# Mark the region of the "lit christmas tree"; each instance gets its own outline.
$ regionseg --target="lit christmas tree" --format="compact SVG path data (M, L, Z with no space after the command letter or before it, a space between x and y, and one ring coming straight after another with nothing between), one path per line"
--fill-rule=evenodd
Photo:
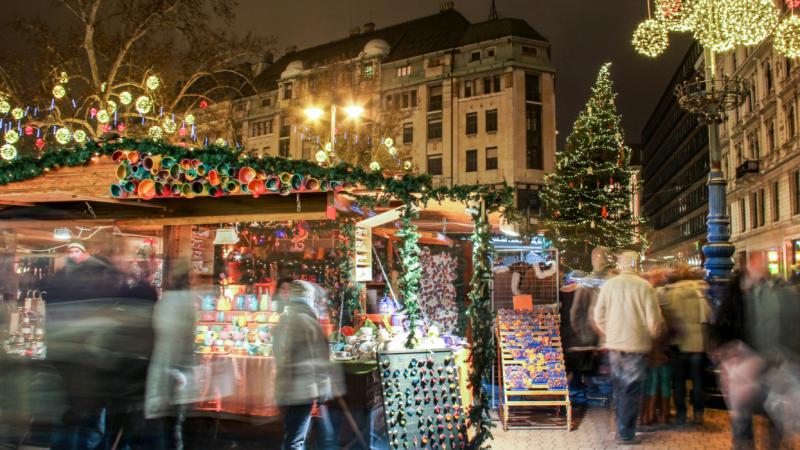
M564 150L558 153L555 172L547 175L548 184L541 194L550 216L546 222L558 243L564 264L573 269L591 269L589 254L594 247L603 246L614 250L625 248L641 251L646 243L638 232L642 221L632 213L631 201L633 172L630 167L630 149L624 143L620 116L616 113L615 94L610 76L610 62L601 68L590 99L576 120Z

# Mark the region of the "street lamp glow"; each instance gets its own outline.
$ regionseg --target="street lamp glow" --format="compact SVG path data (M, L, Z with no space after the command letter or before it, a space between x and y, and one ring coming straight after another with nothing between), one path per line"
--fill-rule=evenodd
M353 104L355 105L350 105L344 108L345 111L347 115L350 119L356 119L362 115L364 111L364 109L362 106Z
M313 121L317 121L318 120L324 115L324 111L322 109L315 107L309 107L304 110L304 112L307 118Z

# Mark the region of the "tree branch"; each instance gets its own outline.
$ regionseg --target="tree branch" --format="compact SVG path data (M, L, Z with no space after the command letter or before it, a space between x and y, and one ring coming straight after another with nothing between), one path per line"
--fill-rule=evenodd
M96 53L94 46L94 37L97 14L102 0L95 0L91 7L88 17L84 15L82 19L85 24L85 30L83 46L87 54L88 62L90 67L93 83L95 87L100 85L100 76Z

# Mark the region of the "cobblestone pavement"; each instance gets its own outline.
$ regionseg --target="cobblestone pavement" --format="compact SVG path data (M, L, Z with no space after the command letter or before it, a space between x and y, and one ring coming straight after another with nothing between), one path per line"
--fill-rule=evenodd
M609 408L591 408L583 411L578 410L574 413L573 424L573 431L569 432L563 429L531 430L515 430L503 431L499 421L493 431L494 439L491 444L493 449L500 450L605 449L616 449L613 419L613 411ZM705 425L699 426L690 425L679 427L671 426L661 430L636 434L641 443L633 448L676 450L700 450L731 449L731 436L727 411L706 410ZM766 422L757 418L756 437L759 449L770 449L775 446L767 444ZM800 440L795 439L793 444L786 444L781 448L800 449ZM629 446L620 446L620 448L632 448Z

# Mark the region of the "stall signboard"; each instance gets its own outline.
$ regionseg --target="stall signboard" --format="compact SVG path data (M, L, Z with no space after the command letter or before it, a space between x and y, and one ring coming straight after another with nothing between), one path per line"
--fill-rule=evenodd
M358 282L372 281L372 231L370 227L356 226L355 233L356 242L355 243L355 280Z
M451 349L417 350L380 352L378 356L385 415L391 449L414 449L429 448L458 449L465 448L467 438L466 415L461 403L457 365Z

